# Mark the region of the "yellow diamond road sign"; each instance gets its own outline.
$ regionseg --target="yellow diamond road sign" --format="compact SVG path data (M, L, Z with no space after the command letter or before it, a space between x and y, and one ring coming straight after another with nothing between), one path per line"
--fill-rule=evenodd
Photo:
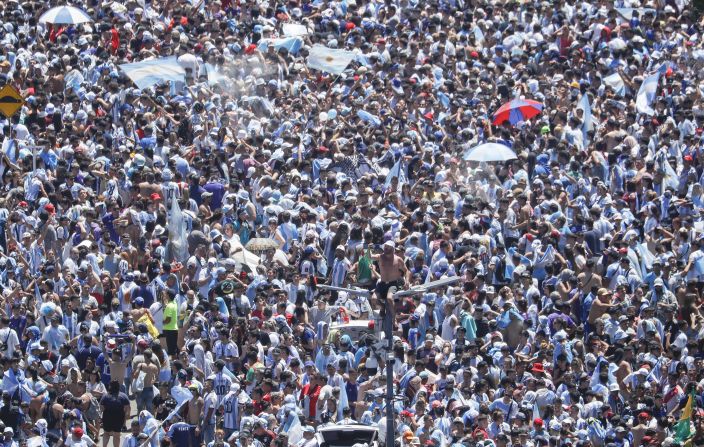
M9 119L13 115L18 112L25 102L19 92L11 85L8 84L0 89L0 113Z

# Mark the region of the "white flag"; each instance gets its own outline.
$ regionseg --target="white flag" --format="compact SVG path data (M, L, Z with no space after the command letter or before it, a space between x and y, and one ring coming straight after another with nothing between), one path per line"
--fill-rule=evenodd
M184 217L176 198L174 194L170 207L170 211L167 217L168 230L169 238L167 248L168 248L167 255L168 259L173 262L186 262L189 254L188 249L188 243L186 235L187 231Z
M626 89L624 81L618 73L614 73L602 79L604 83L609 86L615 91L618 96L624 96L626 92Z
M308 67L323 71L337 75L341 74L355 58L356 54L350 51L328 48L322 45L315 45L310 49L307 61Z
M307 27L301 24L295 23L287 23L282 25L283 35L287 37L305 36L305 35L309 34Z

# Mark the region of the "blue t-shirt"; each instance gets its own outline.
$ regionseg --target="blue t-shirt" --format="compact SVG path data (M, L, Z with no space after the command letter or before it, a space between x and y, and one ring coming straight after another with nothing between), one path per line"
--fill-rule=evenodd
M208 192L213 193L210 204L211 210L216 210L221 208L223 199L225 194L225 189L223 184L215 182L210 182L205 184L203 188Z
M168 434L171 444L175 447L197 447L198 445L195 433L196 426L188 424L184 422L177 422L170 427Z
M107 387L111 380L111 376L109 363L105 357L105 354L101 352L101 353L96 360L96 366L100 369L101 375L101 382Z
M103 352L97 347L91 344L90 346L77 349L76 359L79 369L84 370L86 365L87 358L93 358L95 361Z

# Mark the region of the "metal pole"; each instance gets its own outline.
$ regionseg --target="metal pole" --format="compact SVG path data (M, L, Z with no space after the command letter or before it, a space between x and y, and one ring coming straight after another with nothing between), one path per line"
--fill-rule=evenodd
M356 295L363 296L368 298L370 297L370 293L368 290L356 288L349 288L339 287L327 285L318 285L317 288L323 290L328 290L332 291L345 292L352 295Z
M386 447L394 447L394 438L395 434L394 419L394 385L393 381L394 377L393 366L394 362L393 339L393 326L395 315L395 308L396 288L392 287L386 298L386 313L384 321L384 326L385 336L387 340L386 367ZM388 295L391 295L392 299L388 299Z
M395 304L396 300L402 297L420 294L435 288L447 286L461 281L461 277L456 276L454 277L444 278L421 285L412 287L410 289L402 291L397 291L395 287L391 287L388 294L391 295L391 299L386 298L386 317L384 320L384 326L385 336L387 340L386 367L386 400L387 404L386 409L386 447L394 447L394 440L395 432L393 366L394 361L393 342L393 326L395 315Z

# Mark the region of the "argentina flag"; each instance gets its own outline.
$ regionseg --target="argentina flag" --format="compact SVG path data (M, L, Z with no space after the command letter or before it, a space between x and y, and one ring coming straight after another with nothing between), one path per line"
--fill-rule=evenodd
M265 39L261 39L258 45L258 49L263 52L267 50L268 46L271 44L277 51L282 48L285 48L289 53L293 54L297 54L302 47L304 42L300 37L287 37L285 38L277 38Z
M585 94L583 94L580 100L577 108L583 110L583 122L582 126L583 140L586 146L588 140L588 132L594 130L594 127L592 114L591 107L588 96Z
M647 115L653 115L656 111L650 106L656 95L658 83L660 76L660 71L658 71L644 79L638 92L636 100L636 107L638 112Z
M386 178L384 185L385 188L389 188L393 179L398 177L398 182L399 188L403 183L407 183L407 176L406 169L403 165L403 157L401 157L394 165L389 172Z
M173 85L178 82L185 83L185 70L179 65L175 56L171 57L147 60L138 62L120 65L119 67L134 83L138 88L143 89L159 84L171 81Z
M356 57L355 52L328 48L322 45L314 45L309 51L309 55L307 59L307 66L315 69L337 75L341 74Z
M622 96L626 95L626 87L624 82L619 73L614 73L602 79L604 84L610 86L614 90L617 95Z

